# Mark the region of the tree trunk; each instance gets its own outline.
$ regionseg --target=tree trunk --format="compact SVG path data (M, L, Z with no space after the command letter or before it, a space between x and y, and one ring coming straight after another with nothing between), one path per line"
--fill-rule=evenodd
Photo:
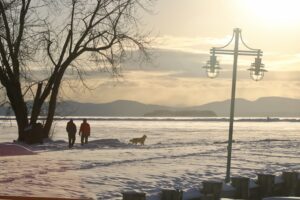
M65 71L68 66L70 65L71 59L69 59L69 61L64 63L64 65L60 68L62 69L58 71L56 75L56 79L54 82L51 93L49 103L48 112L46 122L44 126L44 137L47 138L49 137L50 132L54 117L56 108L58 92L59 92L61 81L63 77Z
M48 112L46 122L44 128L44 137L47 138L49 137L50 132L54 117L55 113L56 106L58 93L59 91L60 83L54 85L52 90L49 102Z
M16 118L16 119L18 126L18 141L25 141L25 133L24 129L28 126L27 109L27 108L24 102L20 103L19 103L14 110Z
M20 89L19 90L15 87L11 85L8 89L7 87L7 95L10 101L12 109L13 109L16 119L18 127L18 141L25 141L24 130L28 125L28 113L26 104L22 95L22 93Z
M38 85L35 97L34 99L31 113L30 124L33 124L37 122L38 116L40 115L42 104L43 106L43 102L41 102L40 98L42 90L42 82L38 83Z

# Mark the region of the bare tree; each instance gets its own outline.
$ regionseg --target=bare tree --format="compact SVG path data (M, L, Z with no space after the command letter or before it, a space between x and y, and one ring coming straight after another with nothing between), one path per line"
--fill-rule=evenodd
M46 121L43 128L43 137L48 137L53 120L60 87L65 74L69 70L75 70L82 80L82 72L89 66L105 68L114 73L119 73L119 64L127 52L139 50L146 54L145 48L147 44L145 35L141 34L138 28L137 16L140 10L151 4L151 0L68 0L62 1L4 0L0 0L0 82L6 92L7 98L15 115L18 126L18 141L25 141L24 129L29 125L36 123L43 107L47 103ZM33 75L40 72L48 70L47 74Z

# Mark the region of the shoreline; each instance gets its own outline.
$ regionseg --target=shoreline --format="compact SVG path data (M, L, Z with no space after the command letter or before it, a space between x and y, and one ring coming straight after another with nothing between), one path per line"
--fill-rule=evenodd
M55 118L54 116L54 121L66 121L72 119L77 120L81 120L86 119L90 121L176 121L180 121L211 122L229 122L229 117L132 117L124 116L126 117L112 116L67 116L59 117L61 116L56 116ZM300 122L300 118L298 117L237 117L233 120L236 122ZM0 116L0 120L5 121L15 121L15 117L8 117ZM45 120L46 118L41 117L37 120Z

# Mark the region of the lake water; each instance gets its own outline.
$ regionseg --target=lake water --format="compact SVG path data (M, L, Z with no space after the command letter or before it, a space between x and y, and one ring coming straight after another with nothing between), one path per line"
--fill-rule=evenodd
M74 149L67 149L67 135L65 131L66 121L60 120L55 122L53 138L56 142L30 147L38 155L22 156L0 157L0 195L15 195L61 197L73 197L77 198L90 197L96 199L121 199L121 192L130 190L143 191L147 193L148 199L157 199L157 193L163 188L178 188L186 191L197 190L203 180L217 179L224 180L226 167L228 128L229 123L225 121L169 120L160 120L148 121L135 119L127 120L109 120L89 120L92 130L89 144L81 148L78 135ZM300 170L300 122L261 122L255 121L249 122L245 121L234 123L234 137L232 161L232 176L246 176L254 179L257 173L265 172L279 175L283 170ZM17 137L17 129L15 123L1 120L0 125L0 142L10 142ZM136 146L128 143L131 138L147 135L145 146ZM81 121L75 119L75 123L79 126Z

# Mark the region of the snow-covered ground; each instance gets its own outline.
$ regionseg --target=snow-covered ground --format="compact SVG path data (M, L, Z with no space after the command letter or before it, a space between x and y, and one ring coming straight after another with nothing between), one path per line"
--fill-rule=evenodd
M78 135L74 149L67 149L67 135L65 131L66 121L55 121L54 137L55 142L29 147L37 155L0 157L0 195L15 195L61 197L90 197L96 199L121 199L121 192L130 190L143 191L147 193L148 199L154 200L162 188L175 188L197 192L202 181L214 179L223 180L225 176L227 148L226 142L228 135L228 122L184 121L154 121L115 120L97 121L90 121L92 129L91 143L81 148ZM300 122L236 122L234 130L234 138L232 164L232 175L244 176L255 178L257 173L265 172L279 175L283 170L300 170ZM15 124L8 121L0 121L0 143L10 142L17 137ZM129 138L140 137L144 134L148 136L145 146L136 146L128 144ZM78 126L81 121L74 121Z

